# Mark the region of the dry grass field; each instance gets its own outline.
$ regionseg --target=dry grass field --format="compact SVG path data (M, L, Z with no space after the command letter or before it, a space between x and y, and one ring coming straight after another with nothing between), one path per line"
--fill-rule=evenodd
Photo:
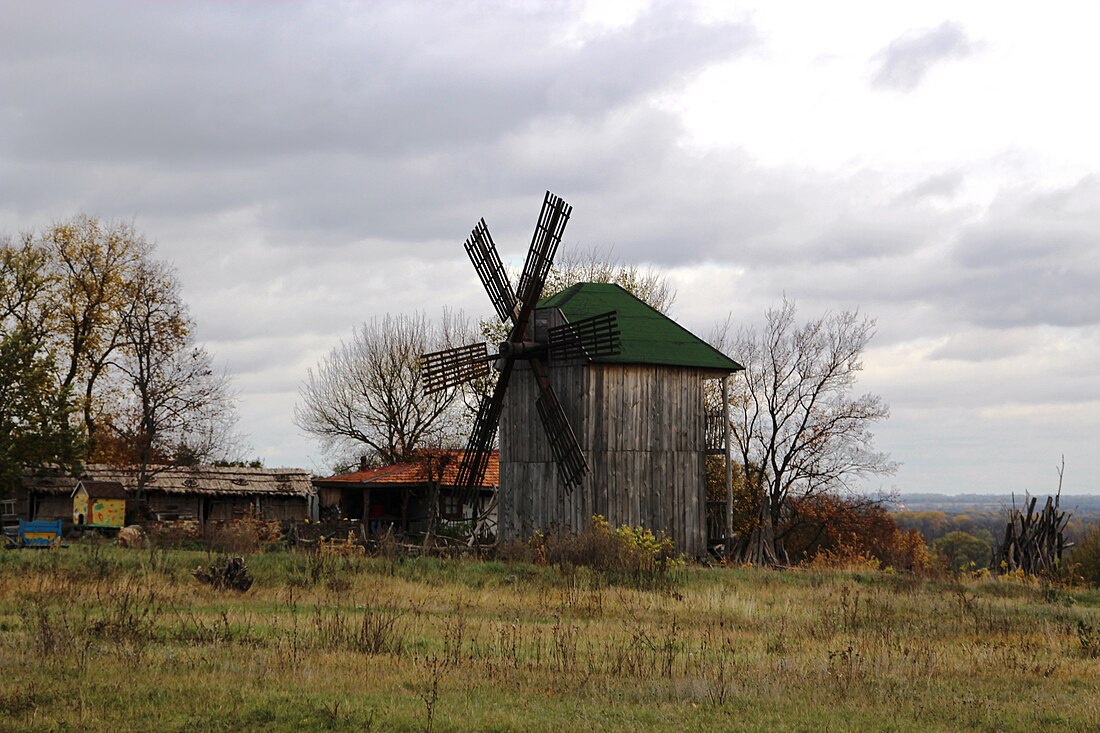
M1095 731L1100 729L1100 593L994 579L930 581L881 571L780 571L687 567L653 579L616 580L586 569L570 570L519 563L322 557L291 551L266 552L247 558L256 582L248 592L217 591L196 581L189 572L209 558L200 551L126 550L90 543L58 550L0 552L0 730L9 731L604 731Z

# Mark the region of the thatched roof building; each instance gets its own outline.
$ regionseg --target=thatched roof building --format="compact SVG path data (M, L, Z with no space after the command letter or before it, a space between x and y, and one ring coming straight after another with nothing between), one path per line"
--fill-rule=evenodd
M159 519L227 520L250 514L270 519L300 519L308 516L309 498L314 495L309 473L301 469L201 466L197 467L151 467L145 489L149 510ZM30 516L37 519L68 518L72 512L71 496L79 480L122 484L130 498L135 496L138 482L137 468L87 464L80 477L52 474L28 476L25 485L30 497Z

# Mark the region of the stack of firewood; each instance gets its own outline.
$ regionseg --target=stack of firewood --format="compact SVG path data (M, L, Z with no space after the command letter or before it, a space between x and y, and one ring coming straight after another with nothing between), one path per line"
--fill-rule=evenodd
M247 568L243 557L226 557L206 567L201 566L191 573L198 580L220 590L231 589L241 593L245 592L252 586L253 580Z
M1070 514L1059 509L1060 493L1055 497L1048 497L1042 512L1036 512L1037 497L1025 498L1025 510L1013 508L1009 515L1000 555L999 568L1001 572L1013 572L1019 570L1028 575L1054 575L1060 566L1064 550L1071 545L1064 540L1064 532Z

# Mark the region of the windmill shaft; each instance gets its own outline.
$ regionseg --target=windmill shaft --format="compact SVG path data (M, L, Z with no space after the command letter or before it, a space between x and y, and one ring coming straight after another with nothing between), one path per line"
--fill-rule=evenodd
M523 358L528 359L534 356L542 354L546 352L549 346L545 343L530 341L507 341L499 344L500 351L499 356L505 358Z

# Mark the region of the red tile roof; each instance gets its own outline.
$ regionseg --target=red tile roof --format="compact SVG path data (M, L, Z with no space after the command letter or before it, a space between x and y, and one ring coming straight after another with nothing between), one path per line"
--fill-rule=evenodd
M417 485L427 483L428 475L425 465L421 462L407 462L384 467L337 475L317 480L318 483L339 483L403 485ZM452 486L456 484L458 471L464 452L460 450L431 451L432 458L444 458L447 462L444 468L442 486ZM492 451L490 455L482 485L483 489L493 489L499 485L499 451Z

